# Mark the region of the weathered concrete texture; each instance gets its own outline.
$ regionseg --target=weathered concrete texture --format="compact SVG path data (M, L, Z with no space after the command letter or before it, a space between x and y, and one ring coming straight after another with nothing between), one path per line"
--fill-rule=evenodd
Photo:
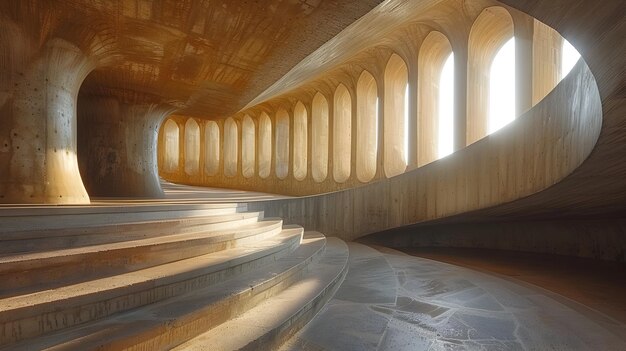
M39 47L16 27L7 24L0 26L0 31L7 30L0 41L0 56L2 73L0 77L0 203L89 203L89 198L81 180L76 157L76 101L80 84L93 67L93 63L74 45L60 39L52 39Z
M251 204L251 208L262 209L272 216L279 216L289 223L298 223L308 228L348 240L381 231L429 221L505 204L543 191L558 182L576 169L592 151L599 134L602 121L601 106L594 77L584 62L580 61L572 71L548 97L508 126L453 154L424 166L386 180L328 194ZM283 183L276 181L272 185L283 188L283 193L307 184L287 181ZM567 103L566 98L575 100L576 104Z
M87 189L91 196L157 198L163 197L157 170L157 136L159 127L163 119L174 109L164 104L123 103L115 98L80 96L78 109L78 155L80 170Z
M532 221L507 221L480 223L445 223L417 225L378 233L361 238L361 242L397 248L442 247L491 249L573 256L610 261L626 262L626 220L619 218L605 218L603 219L571 219Z
M350 244L349 273L335 296L314 320L284 346L282 350L484 350L587 350L592 349L617 350L626 347L625 325L570 302L557 295L544 290L452 265L391 252L384 254L359 244Z

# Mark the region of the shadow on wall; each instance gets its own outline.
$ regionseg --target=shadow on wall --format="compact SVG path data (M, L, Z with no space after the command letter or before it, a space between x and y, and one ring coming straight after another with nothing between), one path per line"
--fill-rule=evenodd
M362 243L397 248L461 248L505 250L571 256L621 262L626 262L626 218L603 218L603 219L535 221L513 221L481 223L426 224L394 229L377 233L358 239Z

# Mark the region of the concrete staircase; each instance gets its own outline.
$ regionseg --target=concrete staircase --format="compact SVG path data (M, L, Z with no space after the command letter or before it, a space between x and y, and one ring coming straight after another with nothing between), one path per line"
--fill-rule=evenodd
M163 350L175 348L181 350L271 349L277 347L307 323L332 295L341 283L347 271L348 249L344 242L295 226L284 226L280 218L264 218L262 212L248 212L245 205L212 203L155 203L70 207L17 207L0 209L0 350L7 350Z

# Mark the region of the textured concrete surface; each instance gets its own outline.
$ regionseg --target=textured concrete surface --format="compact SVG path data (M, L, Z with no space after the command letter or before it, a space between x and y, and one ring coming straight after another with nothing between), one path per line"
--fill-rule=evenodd
M284 346L283 350L518 350L618 350L626 348L626 325L584 308L577 309L562 303L562 298L538 288L460 267L390 251L383 253L360 244L350 244L350 258L348 275L335 296L316 318Z
M621 322L626 324L626 275L623 274L626 269L625 263L606 262L562 256L514 252L499 250L491 250L448 248L404 248L403 251L415 256L448 263L493 274L509 277L535 285L564 296L569 299L599 311Z

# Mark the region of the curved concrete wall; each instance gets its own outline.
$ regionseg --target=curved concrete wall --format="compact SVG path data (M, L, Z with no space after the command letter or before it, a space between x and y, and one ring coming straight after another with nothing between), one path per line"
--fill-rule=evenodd
M545 93L548 82L542 82L537 89L526 86L518 110L527 112L511 125L451 156L394 178L363 186L323 195L251 204L251 208L263 208L269 216L283 216L287 221L350 239L376 232L382 232L378 238L387 244L400 242L418 245L429 244L442 237L441 246L486 247L545 252L618 260L624 256L624 225L619 220L626 212L626 194L623 180L626 176L625 116L623 68L626 63L626 45L622 39L625 25L620 15L624 11L623 2L612 0L600 3L592 1L536 0L522 3L506 0L502 2L521 11L512 13L516 36L538 30L522 13L528 14L554 28L577 48L584 58L569 76L535 107L529 107ZM349 60L342 56L332 57L322 50L306 60L250 105L281 96L291 89L305 91L298 83L314 81L319 73ZM343 39L350 38L350 52L361 50L376 33L350 35L328 42L327 47L341 47ZM539 70L532 55L515 68L517 77ZM467 64L467 59L455 51L455 71ZM469 238L454 232L462 224L467 224ZM382 75L375 65L365 65L378 80ZM454 51L466 38L450 38ZM516 47L534 47L533 43L516 40ZM409 92L416 75L409 66ZM536 56L547 56L548 46L535 51ZM399 236L391 229L412 225ZM503 223L522 226L522 231L504 227ZM542 24L539 32L554 33ZM367 22L370 27L379 20L375 18ZM320 89L327 97L332 89ZM526 235L528 240L522 240L516 235ZM360 185L347 182L346 186ZM333 188L320 186L326 191Z
M265 210L269 216L280 216L288 222L301 224L307 228L350 240L372 233L495 206L523 198L543 190L558 182L575 170L587 157L594 147L602 126L602 106L594 77L584 62L580 61L571 73L548 96L532 109L501 130L443 159L390 179L335 193L291 199L252 203L249 208Z

